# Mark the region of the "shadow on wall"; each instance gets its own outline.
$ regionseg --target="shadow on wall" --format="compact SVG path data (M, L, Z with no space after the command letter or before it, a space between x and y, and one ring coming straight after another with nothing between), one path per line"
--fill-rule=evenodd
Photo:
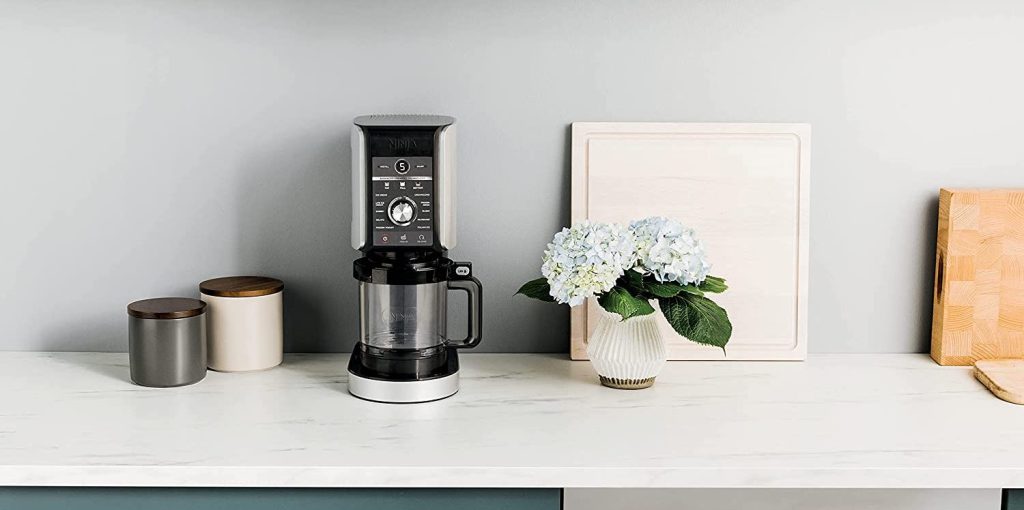
M126 308L122 308L118 321L114 318L118 310L108 311L86 317L75 317L73 324L64 323L57 325L48 326L35 350L41 351L98 350L97 346L109 346L109 351L118 352L127 352L128 348L127 327L128 317ZM68 344L77 344L69 349Z
M256 274L281 278L285 283L285 349L289 352L349 352L358 335L358 287L351 275L351 264L360 254L350 247L351 200L349 123L339 123L269 138L260 149L243 154L238 167L214 169L235 176L236 182L222 182L206 200L216 199L219 206L235 208L203 234L223 241L210 260L176 268L172 275L148 273L143 266L121 276L129 283L124 294L110 296L99 312L65 311L63 320L48 324L37 345L38 350L92 350L127 351L127 303L136 299L161 296L198 296L198 281L233 274ZM472 207L462 208L460 252L455 255L475 261L485 288L484 351L568 352L569 309L512 295L522 282L539 276L541 252L552 234L570 221L571 173L571 126L565 125L558 198L559 204L544 204L558 214L546 215L497 242L481 217L472 218ZM465 301L461 294L453 294L452 336L461 336L465 329ZM505 257L527 257L530 261L526 273L504 271ZM459 191L463 200L473 192L471 179L463 178ZM171 241L165 242L169 252L182 249ZM508 253L510 247L531 246L528 250ZM175 242L191 241L187 234Z
M560 219L563 225L569 226L571 223L572 172L572 123L565 127L564 151L561 202Z
M918 287L922 290L922 306L918 337L920 341L918 352L930 352L932 320L934 299L934 270L936 266L936 252L939 200L937 194L928 200L925 208L923 228L925 228L927 233L923 244L921 280Z
M89 315L76 311L51 324L47 324L45 329L33 351L49 352L58 351L85 352L128 352L128 322L127 305L132 301L156 296L145 296L136 294L120 298L112 298L102 310ZM177 284L168 287L169 291L160 295L169 296L198 296L197 286L185 284Z
M561 225L571 226L572 222L572 124L565 126L564 156L561 201L561 207L559 213ZM560 320L556 323L560 326L554 329L554 333L559 338L563 339L558 352L568 352L570 348L570 328L570 307L562 305L555 306L549 303L539 303L546 306L556 308L552 313L557 314ZM541 258L541 253L536 254L539 274L539 266ZM550 233L551 237L558 231Z
M238 257L238 267L245 271L278 278L285 282L284 299L285 352L329 352L348 351L358 334L356 285L350 276L350 263L356 256L349 243L351 209L349 126L340 124L329 129L292 137L247 161L239 174Z
M543 252L553 236L562 228L572 224L571 207L572 185L571 163L572 125L567 123L562 129L563 136L560 183L556 216L532 217L536 223L522 225L522 233L509 233L515 241L505 246L515 246L518 251L514 256L528 260L525 273L518 271L498 272L483 282L486 296L484 342L490 342L495 335L500 335L504 350L523 352L545 352L568 353L570 345L570 310L568 306L542 302L515 295L516 290L525 282L540 277ZM499 290L488 291L488 285Z
M340 125L277 139L278 143L251 157L238 171L237 195L232 202L239 208L237 218L238 253L232 265L238 272L276 277L285 281L285 351L290 352L326 352L349 351L358 333L358 303L355 283L351 276L351 263L358 255L349 245L351 206L349 125ZM42 351L67 350L70 338L84 350L97 350L99 345L116 352L127 352L127 313L124 308L130 300L144 298L134 295L114 304L94 316L78 317L47 328L37 349ZM195 282L177 284L158 294L198 297L197 286L200 275Z

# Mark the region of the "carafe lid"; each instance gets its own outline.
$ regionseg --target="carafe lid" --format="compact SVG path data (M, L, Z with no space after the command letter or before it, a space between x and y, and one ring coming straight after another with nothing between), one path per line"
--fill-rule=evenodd
M451 260L445 257L437 256L416 260L406 260L367 256L356 260L353 269L353 275L357 280L368 283L392 285L411 285L443 282L450 280L454 264Z

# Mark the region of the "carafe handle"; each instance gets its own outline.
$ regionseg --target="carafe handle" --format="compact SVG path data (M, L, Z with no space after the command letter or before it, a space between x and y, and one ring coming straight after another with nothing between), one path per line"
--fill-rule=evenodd
M472 274L471 263L465 262L455 262L451 270L450 278L447 285L449 289L465 291L468 297L468 319L467 323L468 335L464 340L448 340L447 345L458 348L471 348L476 346L480 343L482 326L482 284Z

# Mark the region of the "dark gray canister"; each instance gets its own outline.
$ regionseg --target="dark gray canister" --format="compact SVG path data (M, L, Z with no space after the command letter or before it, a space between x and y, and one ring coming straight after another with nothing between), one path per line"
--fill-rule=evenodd
M207 357L205 312L206 304L200 300L188 298L157 298L133 302L128 306L129 322L129 351L131 380L138 385L154 387L173 387L196 383L205 377L207 368Z

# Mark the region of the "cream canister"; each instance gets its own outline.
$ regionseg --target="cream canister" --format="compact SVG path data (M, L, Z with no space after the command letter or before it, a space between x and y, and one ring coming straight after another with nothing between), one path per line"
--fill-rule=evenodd
M264 370L279 365L283 358L283 282L273 278L254 276L236 276L211 279L200 283L201 298L207 305L206 317L207 325L208 365L210 369L225 372Z

